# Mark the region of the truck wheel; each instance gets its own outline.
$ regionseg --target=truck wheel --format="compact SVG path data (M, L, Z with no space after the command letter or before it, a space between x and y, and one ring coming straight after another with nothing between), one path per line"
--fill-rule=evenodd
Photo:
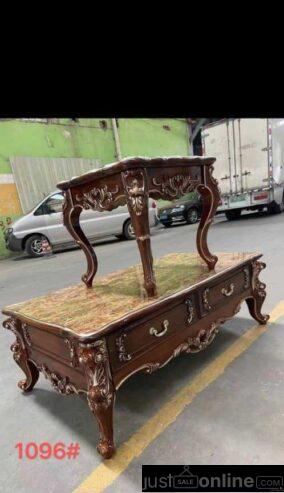
M269 208L268 209L270 214L280 214L283 210L283 201L282 204L279 204L275 202L272 202L269 206Z
M227 220L234 220L238 219L241 215L241 209L236 209L234 210L230 210L225 212L225 213Z
M135 234L134 229L133 227L130 219L129 219L124 223L123 230L123 237L127 240L133 240L136 238Z
M35 258L38 257L43 256L42 245L43 238L44 239L48 241L47 238L39 234L35 234L28 238L25 244L25 250L28 255Z
M197 222L198 220L198 210L195 208L190 208L187 213L186 220L187 224L193 224Z

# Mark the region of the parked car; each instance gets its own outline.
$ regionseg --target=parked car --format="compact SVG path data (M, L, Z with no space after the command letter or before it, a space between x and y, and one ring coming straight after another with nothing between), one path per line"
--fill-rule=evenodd
M15 221L6 231L4 235L7 248L13 251L26 251L27 254L33 257L38 257L43 255L42 241L47 240L53 250L72 248L76 245L73 239L63 224L63 219L62 208L64 197L62 193L58 191L51 194L42 201L30 212ZM96 239L114 235L120 238L131 240L135 239L134 229L131 223L130 216L126 205L117 208L111 211L98 212L93 210L85 210L81 213L80 222L82 229L91 243ZM157 216L156 202L152 198L149 202L149 223L151 228L158 223Z
M196 223L199 219L201 215L202 207L202 203L200 199L198 199L191 201L184 201L180 200L175 202L170 206L161 208L158 214L159 221L166 227L170 227L173 223L185 221L188 224L192 224Z

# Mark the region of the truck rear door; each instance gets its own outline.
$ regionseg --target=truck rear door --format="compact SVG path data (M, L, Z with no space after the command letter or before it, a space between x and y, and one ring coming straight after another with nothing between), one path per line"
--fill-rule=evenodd
M267 119L239 119L234 121L234 126L236 150L237 187L239 191L257 189L268 186L269 169L268 156L268 124Z
M205 127L202 132L203 154L208 156L212 156L216 158L216 162L214 165L214 177L217 178L222 194L229 194L235 191L234 181L233 174L234 176L233 165L233 139L232 128L230 125L228 120L224 120L224 121Z

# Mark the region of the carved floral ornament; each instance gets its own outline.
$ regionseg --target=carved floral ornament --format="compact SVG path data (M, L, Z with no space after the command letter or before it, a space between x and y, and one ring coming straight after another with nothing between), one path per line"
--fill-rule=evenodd
M25 323L22 324L23 335L26 342L28 346L31 346L32 344L30 335L27 324Z
M10 330L15 334L16 338L15 342L10 346L10 348L13 354L13 357L16 362L20 360L24 351L25 351L24 346L24 344L21 336L17 330L16 320L11 317L9 318L3 322L3 327L6 329Z
M249 269L250 268L246 267L243 269L244 275L244 289L248 289L250 285L250 274Z
M188 316L187 319L187 323L190 324L192 323L194 316L194 306L193 302L191 298L187 298L185 302L187 309Z
M202 299L204 308L206 311L210 311L212 308L212 307L209 302L208 298L210 290L208 289L210 288L206 288L203 292L202 295Z
M100 211L111 210L115 207L115 202L119 200L124 195L120 191L118 184L112 190L106 185L92 189L88 192L77 193L75 197L76 201L85 209L92 209ZM178 198L194 190L200 181L192 179L190 175L177 174L171 177L163 176L160 178L153 178L152 182L156 188L150 191L155 192L170 199ZM145 201L145 180L145 173L141 170L132 170L122 173L124 187L128 200L136 215L141 215Z
M260 272L266 267L266 263L255 260L252 264L253 268L253 287L259 297L264 298L266 297L266 293L265 288L266 288L266 284L261 282L258 277Z
M122 178L125 192L127 200L130 206L133 210L136 215L141 215L146 202L146 194L145 183L146 179L144 174L142 170L135 170L122 173Z
M109 364L108 354L105 339L101 339L89 344L80 343L78 349L79 362L84 366L88 384L88 391L87 396L90 407L96 410L100 408L106 409L111 405L113 397L113 393L111 384L112 380Z
M127 351L125 345L125 339L127 335L126 333L122 333L119 337L116 338L116 345L118 349L118 357L121 362L125 362L130 360L132 357Z
M41 365L39 366L37 365L38 370L42 372L45 377L46 378L51 382L52 386L55 390L61 394L69 395L75 393L77 394L82 391L77 390L75 386L70 383L68 377L63 377L57 373L50 370L49 369L46 365Z
M75 367L77 367L79 364L76 348L76 345L72 338L65 338L64 341L69 351L71 360L70 362L70 366Z
M160 178L153 178L153 184L156 188L151 190L151 192L157 192L162 196L166 198L172 199L177 198L186 194L194 190L199 182L200 181L192 179L190 175L177 174L171 177L163 176Z
M84 209L93 209L99 211L112 210L115 206L115 202L122 196L118 194L119 190L119 186L117 184L111 191L106 184L101 187L93 188L89 192L77 193L76 196L76 201L82 205Z

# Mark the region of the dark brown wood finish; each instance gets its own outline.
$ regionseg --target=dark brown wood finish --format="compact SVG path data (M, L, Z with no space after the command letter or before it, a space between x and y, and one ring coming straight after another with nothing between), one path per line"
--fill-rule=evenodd
M217 208L220 198L217 182L212 176L214 158L190 157L173 157L169 158L136 158L126 159L103 169L90 172L66 182L59 183L57 187L65 191L65 203L63 212L64 224L77 243L84 251L87 261L87 272L81 277L87 287L91 287L97 268L97 259L93 248L85 236L80 226L79 218L82 210L91 208L98 211L111 210L126 203L128 207L140 253L143 268L145 289L149 297L154 297L157 293L151 248L148 209L148 201L149 197L156 199L161 198L171 200L179 198L193 190L197 189L202 198L204 207L197 235L197 251L207 264L209 269L213 269L218 259L210 253L207 242L207 233Z
M251 314L260 324L265 324L269 317L261 314L261 307L266 296L264 283L260 282L258 277L265 264L258 261L260 254L220 275L212 276L209 281L201 282L190 288L167 298L161 302L154 302L147 310L142 309L135 313L135 319L131 322L126 321L109 331L104 328L98 333L81 337L77 334L32 320L28 321L18 313L2 310L10 317L4 323L4 327L14 332L17 340L11 347L14 358L26 375L26 380L19 381L19 387L26 392L32 389L38 378L39 372L49 379L54 389L62 394L85 393L91 410L98 421L100 433L98 450L105 459L111 457L115 449L113 437L113 409L116 391L127 378L140 371L150 373L164 366L182 353L198 352L206 348L213 341L222 323L237 313L243 301L247 302Z
M179 355L199 352L210 345L219 331L219 326L237 313L243 301L247 302L250 313L260 324L265 324L269 317L260 313L266 295L265 286L259 279L259 275L265 264L259 261L261 254L252 254L236 260L227 268L218 272L214 270L209 277L162 298L154 298L149 305L129 313L125 316L89 333L77 333L70 329L26 316L12 307L2 310L9 318L2 324L16 335L16 340L11 347L14 359L24 372L26 379L19 382L19 387L25 392L31 391L37 380L40 372L48 379L55 390L62 394L85 394L91 411L97 420L100 433L98 451L105 458L111 457L115 450L113 434L113 411L116 392L125 380L139 371L150 373L161 368ZM201 168L195 159L191 169L193 176L187 181L188 166L178 173L185 178L176 178L173 159L173 169L166 168L166 178L157 174L151 163L147 173L143 166L138 170L136 160L132 166L119 164L119 173L114 182L100 184L100 192L94 191L92 173L88 173L91 183L89 187L86 177L75 179L68 185L65 213L65 219L77 240L82 243L88 252L89 266L84 282L90 285L96 268L96 261L81 233L78 220L80 207L74 203L74 197L86 207L97 200L96 208L113 208L113 194L117 196L117 202L127 200L132 216L138 225L136 229L141 256L146 255L147 263L143 265L147 292L151 296L155 296L155 278L153 274L150 244L142 238L148 234L147 226L140 224L147 213L147 199L150 194L149 182L155 183L151 193L156 197L160 194L168 197L189 187L191 178L200 179L199 173L204 173L203 188L205 210L199 229L200 255L213 270L216 260L206 246L206 234L218 202L217 185L212 179L210 163ZM112 180L112 173L106 169L106 175L100 174L99 178ZM83 193L79 188L71 189L84 185Z

